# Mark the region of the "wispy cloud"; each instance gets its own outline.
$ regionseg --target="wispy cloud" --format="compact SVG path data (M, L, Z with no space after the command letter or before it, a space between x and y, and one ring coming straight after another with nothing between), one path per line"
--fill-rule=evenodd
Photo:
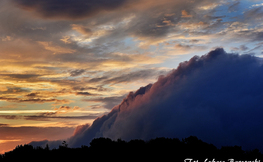
M16 102L21 103L25 102L34 103L43 103L47 102L62 103L70 103L70 100L62 99L64 100L52 99L48 99L32 98L28 99L18 98L12 98L4 97L0 97L0 101L1 100L12 102Z
M19 114L34 113L53 113L57 111L54 110L0 110L0 114Z

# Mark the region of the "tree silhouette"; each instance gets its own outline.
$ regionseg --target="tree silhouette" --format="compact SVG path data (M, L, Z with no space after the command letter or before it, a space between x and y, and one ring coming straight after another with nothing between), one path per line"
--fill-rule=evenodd
M49 146L50 145L46 144L45 150L49 151L50 149L49 150Z
M64 142L63 140L62 145L63 147L67 148L68 146L68 145L65 140Z
M90 142L90 146L83 146L80 148L69 148L67 142L63 141L61 146L56 149L50 149L48 143L45 148L39 147L34 148L30 145L19 145L12 151L8 152L3 155L0 155L0 162L11 161L35 161L39 160L44 161L80 161L88 158L91 161L95 160L100 161L106 160L123 161L128 159L131 161L151 161L155 160L162 161L166 161L170 160L183 162L187 158L203 161L206 159L215 159L218 161L227 161L228 159L243 160L249 160L262 159L263 157L260 151L257 149L245 151L239 146L225 146L219 149L214 146L214 145L206 143L194 136L191 136L180 140L176 138L157 138L146 141L135 139L128 142L120 139L116 141L106 138L98 138L94 139ZM125 156L125 159L121 158Z

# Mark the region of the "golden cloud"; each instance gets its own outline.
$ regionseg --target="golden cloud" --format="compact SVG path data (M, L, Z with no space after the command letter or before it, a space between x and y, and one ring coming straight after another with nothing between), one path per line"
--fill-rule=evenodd
M75 50L71 49L55 45L54 46L52 42L43 42L39 41L38 43L43 46L44 46L45 49L49 51L53 52L53 54L58 54L73 53L77 51Z

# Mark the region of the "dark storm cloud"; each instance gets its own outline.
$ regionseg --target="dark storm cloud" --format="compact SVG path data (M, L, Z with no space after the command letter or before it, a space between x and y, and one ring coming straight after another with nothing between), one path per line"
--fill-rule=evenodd
M91 124L83 124L85 125L81 125L77 126L75 130L73 135L80 134L86 130L90 125Z
M201 57L196 56L188 61L182 63L168 75L160 77L156 83L141 88L134 93L132 92L124 99L120 105L114 107L110 113L101 117L96 119L93 124L80 134L76 134L68 140L71 146L80 146L84 144L89 144L93 137L109 137L113 139L121 138L127 140L136 138L143 139L148 139L162 136L167 137L172 137L183 138L191 135L195 135L205 141L210 142L218 146L225 145L240 145L247 149L258 148L262 150L262 142L261 138L263 134L262 127L263 123L262 114L263 81L262 72L263 74L262 60L256 57L248 55L227 54L223 49L217 49Z
M54 17L61 18L65 18L76 19L93 16L94 15L100 12L106 11L110 11L121 7L126 4L129 0L113 0L109 1L105 0L73 0L75 1L69 0L44 0L46 1L38 0L14 0L12 1L20 7L26 10L32 10L44 17L50 18Z

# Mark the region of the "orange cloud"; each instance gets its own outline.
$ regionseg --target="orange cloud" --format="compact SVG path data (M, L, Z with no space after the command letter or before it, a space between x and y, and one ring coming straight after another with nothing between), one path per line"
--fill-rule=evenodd
M80 107L76 106L73 107L73 108L69 106L60 106L59 108L55 108L53 109L57 111L57 113L65 113L72 112L78 110L80 110Z
M63 47L57 46L58 45L53 45L52 42L43 42L39 41L38 43L42 45L47 50L53 52L53 54L58 54L69 53L73 53L77 51L75 50Z
M181 13L183 18L192 18L194 16L190 14L185 10L181 10L183 11Z

